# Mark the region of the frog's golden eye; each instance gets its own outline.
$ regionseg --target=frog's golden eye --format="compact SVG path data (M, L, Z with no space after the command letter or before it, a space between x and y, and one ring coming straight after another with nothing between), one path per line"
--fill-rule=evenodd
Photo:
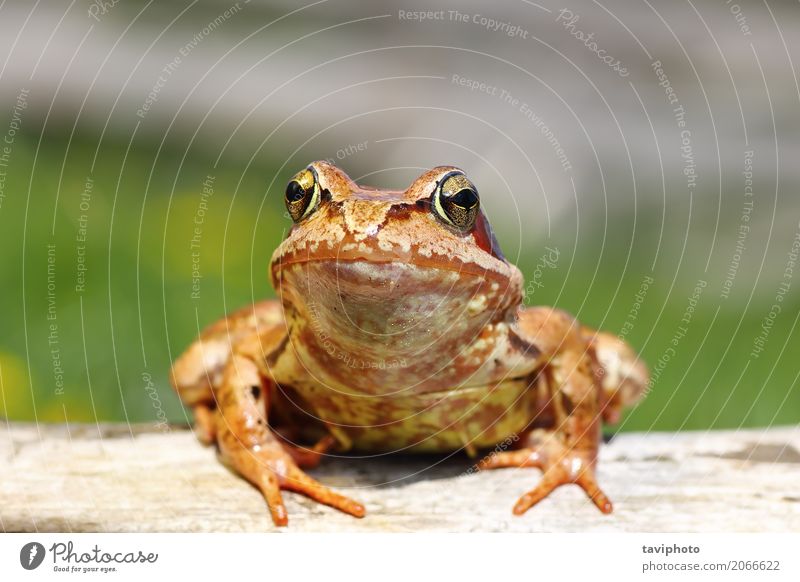
M446 223L464 231L471 229L475 222L479 208L479 197L476 188L466 177L463 173L455 172L442 177L433 195L432 206L435 214Z
M294 222L298 222L314 211L318 204L320 199L320 187L315 173L311 168L307 168L294 176L287 185L285 192L285 203L288 211Z

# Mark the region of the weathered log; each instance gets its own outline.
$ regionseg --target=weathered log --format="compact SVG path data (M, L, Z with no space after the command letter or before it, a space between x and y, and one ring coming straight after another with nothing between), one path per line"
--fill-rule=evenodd
M363 519L354 519L292 493L284 493L290 516L290 531L800 531L800 427L716 432L621 434L603 447L599 465L599 481L616 506L613 515L601 515L576 487L564 487L520 518L510 512L515 500L539 480L539 471L530 468L470 473L472 461L464 455L424 456L329 457L312 474L320 480L365 503L369 514ZM214 449L200 445L190 430L176 426L160 432L151 427L116 425L39 425L10 423L0 429L0 527L6 531L123 531L127 532L176 531L208 532L267 531L275 529L259 492L218 463Z

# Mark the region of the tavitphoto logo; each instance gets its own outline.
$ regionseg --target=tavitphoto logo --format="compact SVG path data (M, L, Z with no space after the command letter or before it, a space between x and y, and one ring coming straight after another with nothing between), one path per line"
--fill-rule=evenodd
M23 568L27 570L33 570L40 566L44 559L46 554L44 546L37 542L30 542L25 544L20 551L20 562Z

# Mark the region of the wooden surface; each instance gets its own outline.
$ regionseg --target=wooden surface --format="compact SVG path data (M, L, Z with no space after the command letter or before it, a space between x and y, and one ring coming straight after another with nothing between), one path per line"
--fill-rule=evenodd
M366 458L328 458L313 475L366 504L368 516L360 521L285 492L290 518L290 531L800 531L800 427L728 432L621 434L602 449L599 481L616 505L614 514L602 516L575 487L565 487L520 518L510 512L517 497L539 480L538 470L514 469L464 475L471 465L467 457L393 456ZM33 425L11 423L0 427L0 530L11 531L264 531L274 530L259 493L218 463L213 449L201 446L188 429L174 428L156 433L149 427Z

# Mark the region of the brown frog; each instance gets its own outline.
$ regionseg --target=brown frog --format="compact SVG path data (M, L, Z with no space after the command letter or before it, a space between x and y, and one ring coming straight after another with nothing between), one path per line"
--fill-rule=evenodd
M523 278L518 268L506 261L481 208L477 189L460 169L444 166L425 172L405 191L383 190L358 185L339 169L327 162L315 162L297 174L286 187L285 202L294 225L272 256L270 275L279 299L255 303L210 326L173 365L172 382L183 402L192 408L201 440L217 444L222 460L262 491L276 526L288 523L281 490L294 491L360 518L366 512L362 505L333 491L308 476L302 469L314 467L327 451L466 451L471 455L502 442L515 442L513 450L494 452L479 462L479 468L536 467L544 473L538 484L518 500L513 512L520 515L562 484L578 484L604 514L611 511L613 505L599 487L594 474L603 421L616 421L623 406L637 401L648 381L647 369L629 346L614 336L581 327L569 314L551 307L523 307Z

